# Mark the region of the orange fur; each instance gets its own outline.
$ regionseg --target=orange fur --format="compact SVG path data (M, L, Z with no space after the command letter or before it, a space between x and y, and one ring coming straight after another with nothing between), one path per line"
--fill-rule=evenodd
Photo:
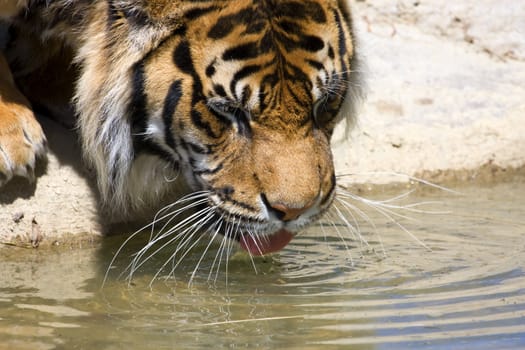
M61 60L74 62L70 75L75 75L74 104L78 117L77 124L85 158L95 170L104 208L113 215L128 215L159 207L163 199L172 202L178 199L172 194L181 182L193 191L209 191L208 205L224 220L239 220L246 225L257 223L261 234L283 227L280 217L291 218L308 209L308 214L285 227L295 230L313 221L330 206L334 196L335 180L330 141L335 124L343 119L352 120L355 88L354 44L348 3L342 0L216 1L155 0L87 1L56 0L47 2L30 2L27 15L13 18L13 38L8 53L16 79L35 106L54 107L61 98L48 90L62 94L67 90L48 83L58 81L71 66ZM7 156L0 170L7 178L32 162L44 139L26 100L8 78L0 88L0 147ZM9 72L3 61L2 72Z
M15 175L25 176L32 180L34 176L35 159L44 153L46 140L41 127L35 118L28 101L18 90L15 85L7 63L3 55L0 55L0 185L8 180Z

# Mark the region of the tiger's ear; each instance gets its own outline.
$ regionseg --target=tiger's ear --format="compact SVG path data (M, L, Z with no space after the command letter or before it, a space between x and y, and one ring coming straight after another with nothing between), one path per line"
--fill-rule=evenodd
M116 12L121 14L128 19L145 20L154 23L161 23L173 20L179 18L181 14L182 4L183 0L116 0L112 2L112 6Z

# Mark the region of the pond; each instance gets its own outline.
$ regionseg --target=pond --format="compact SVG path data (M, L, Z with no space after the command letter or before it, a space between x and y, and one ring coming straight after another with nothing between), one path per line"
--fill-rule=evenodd
M515 182L482 187L455 188L456 193L439 190L419 190L404 196L403 190L365 195L384 205L369 206L355 199L354 218L348 212L348 221L357 229L352 232L341 222L329 218L295 238L287 248L274 256L252 260L243 254L234 254L227 263L214 261L218 247L212 246L200 260L208 245L196 247L172 273L171 266L157 273L171 253L161 251L143 264L128 281L126 266L145 238L138 238L127 243L112 263L113 258L126 237L103 238L100 242L74 248L60 247L33 249L6 246L0 249L0 349L219 349L223 348L332 349L525 349L525 182Z

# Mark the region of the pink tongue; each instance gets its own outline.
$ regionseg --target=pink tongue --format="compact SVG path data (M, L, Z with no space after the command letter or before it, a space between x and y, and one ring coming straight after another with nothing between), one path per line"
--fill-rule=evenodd
M291 232L284 229L282 229L270 235L260 238L254 237L248 234L243 235L240 239L240 243L241 247L252 255L257 256L265 255L271 253L278 251L282 249L290 242L294 235Z

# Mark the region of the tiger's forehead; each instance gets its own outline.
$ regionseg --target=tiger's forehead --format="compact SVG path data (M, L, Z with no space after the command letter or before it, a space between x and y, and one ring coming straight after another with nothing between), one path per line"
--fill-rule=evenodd
M194 28L190 29L198 38L193 44L193 57L200 75L204 77L203 84L209 97L222 97L261 113L269 109L275 109L286 101L286 106L291 106L290 101L300 101L307 110L321 94L320 85L334 69L334 58L338 43L338 27L330 10L316 1L234 1L217 11L213 21L206 23L196 23Z
M311 24L314 23L324 24L328 22L330 15L322 5L323 1L295 0L288 0L244 1L232 1L218 11L215 19L207 34L210 38L217 39L224 38L239 28L244 28L244 33L248 34L253 33L259 33L267 28L268 25L279 27L290 34L296 33L297 26L300 21Z

